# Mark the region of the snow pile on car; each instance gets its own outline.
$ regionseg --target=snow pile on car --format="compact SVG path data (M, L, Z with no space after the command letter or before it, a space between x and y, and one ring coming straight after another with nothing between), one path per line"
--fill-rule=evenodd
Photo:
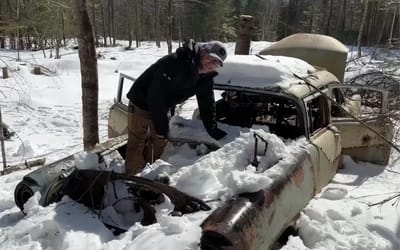
M303 60L291 57L282 56L258 55L234 55L232 56L228 56L223 67L218 70L218 75L214 79L215 83L228 86L235 86L262 89L268 89L279 88L286 89L290 87L291 85L302 81L299 77L305 77L311 72L315 71L314 67Z

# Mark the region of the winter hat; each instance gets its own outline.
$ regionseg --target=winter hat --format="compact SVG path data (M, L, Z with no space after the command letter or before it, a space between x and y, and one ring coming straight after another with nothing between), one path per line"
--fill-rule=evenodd
M208 41L210 42L200 43L196 43L197 46L199 46L199 48L204 48L210 56L218 60L220 66L223 66L223 62L226 58L227 56L227 52L225 46L219 41Z

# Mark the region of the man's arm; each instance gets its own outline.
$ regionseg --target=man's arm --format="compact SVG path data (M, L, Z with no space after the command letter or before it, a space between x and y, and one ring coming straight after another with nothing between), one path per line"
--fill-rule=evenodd
M148 99L147 99L149 110L151 113L153 122L157 135L167 138L169 129L168 126L169 123L167 114L168 112L168 107L166 103L167 87L164 81L168 81L167 76L164 72L165 72L165 68L163 64L161 64L156 67L148 91Z
M199 89L196 95L201 118L204 126L210 136L217 140L219 140L227 134L223 131L218 129L216 119L216 111L214 94L213 89L213 77L206 77L199 80Z

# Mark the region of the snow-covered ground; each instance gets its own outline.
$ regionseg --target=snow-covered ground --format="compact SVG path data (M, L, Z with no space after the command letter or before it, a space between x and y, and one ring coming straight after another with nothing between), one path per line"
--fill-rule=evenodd
M8 164L14 164L29 159L43 157L49 162L82 150L80 69L77 50L63 49L61 60L43 58L43 52L21 52L22 62L15 62L16 53L5 50L0 51L0 63L8 65L12 70L8 80L0 79L0 102L3 119L17 135L5 143ZM64 197L61 202L44 207L38 206L38 193L25 205L26 216L15 206L13 194L15 186L29 170L22 170L0 177L0 249L184 249L197 249L201 231L199 226L209 213L204 211L179 217L168 216L172 205L168 200L157 207L157 223L143 228L138 222L125 233L115 237L89 209ZM400 165L397 154L393 153L389 166L385 167L354 161L348 157L344 158L344 168L340 169L330 184L308 204L298 219L299 236L291 236L283 249L400 249L400 209L398 205L399 197L380 205L368 206L400 194ZM255 174L251 166L244 169L245 159L251 155L251 137L248 130L237 131L231 127L223 127L232 134L237 134L236 138L227 138L227 147L201 158L204 148L193 149L187 146L169 147L163 161L158 161L150 168L171 173L171 182L175 187L204 200L224 199L237 192L253 191L269 182L268 176ZM119 72L123 72L135 77L158 58L164 55L167 50L165 42L160 49L154 43L148 42L135 50L125 50L121 47L97 49L104 56L98 60L99 78L99 119L101 141L107 140L107 124L108 110L116 94ZM265 136L274 146L268 148L268 157L260 161L266 165L278 158L294 156L293 147L304 142L300 140L285 143L277 137L265 132L260 128L253 128ZM352 72L359 72L368 67L373 67L373 62L366 57L365 64L352 64ZM32 66L37 64L45 66L47 75L31 75ZM257 52L270 44L265 42L252 42L252 54ZM191 99L181 115L189 118L195 106ZM132 218L120 217L120 223L127 223ZM227 44L229 52L233 54L234 44Z

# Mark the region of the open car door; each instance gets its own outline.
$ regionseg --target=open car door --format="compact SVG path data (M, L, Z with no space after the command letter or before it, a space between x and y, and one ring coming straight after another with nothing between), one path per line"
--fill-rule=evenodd
M365 86L343 85L338 84L330 86L330 96L348 112L362 121L386 138L387 140L392 141L393 137L393 124L389 117L387 106L387 102L388 92L379 89ZM331 107L332 124L336 126L340 131L342 139L342 154L350 155L354 160L365 161L382 165L387 165L390 156L391 146L370 129L365 126L351 117L346 113L341 110L333 103Z
M118 83L117 95L114 99L114 103L110 108L108 122L108 137L113 138L127 133L127 116L129 101L126 96L127 93L132 85L136 79L126 74L120 73L119 84Z

